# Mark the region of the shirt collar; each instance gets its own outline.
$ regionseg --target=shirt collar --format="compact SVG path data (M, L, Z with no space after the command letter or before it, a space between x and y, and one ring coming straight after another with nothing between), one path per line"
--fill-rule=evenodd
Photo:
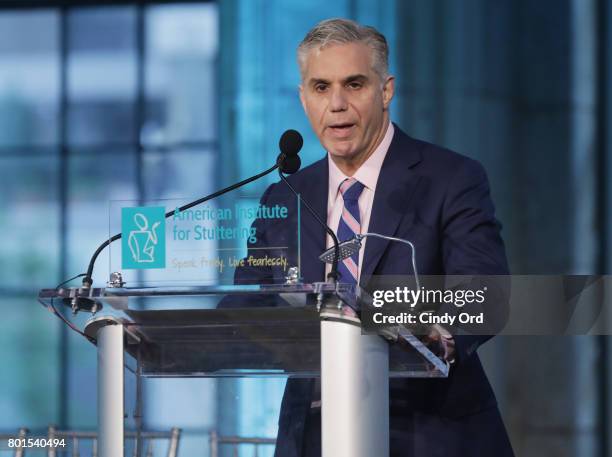
M360 167L352 177L363 184L368 189L374 192L383 162L385 158L394 134L394 127L392 122L389 122L386 132L381 142L375 150L365 162ZM349 178L339 169L328 153L329 177L329 197L328 201L334 201L337 197L339 185L345 180Z

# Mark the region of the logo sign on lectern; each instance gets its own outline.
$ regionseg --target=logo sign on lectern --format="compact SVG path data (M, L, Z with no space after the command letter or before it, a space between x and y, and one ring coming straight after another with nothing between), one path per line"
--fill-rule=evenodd
M165 207L161 206L154 206L150 207L123 207L121 213L122 253L122 269L149 269L166 267L166 250Z
M109 237L120 231L122 241L110 244L110 272L120 272L128 285L160 285L165 283L178 284L234 284L235 270L241 268L240 278L245 283L258 283L265 277L266 281L283 282L286 274L300 272L300 238L299 227L300 213L299 200L294 196L288 195L266 204L261 204L257 198L236 198L229 203L220 204L209 202L181 211L181 207L188 203L190 199L162 200L145 202L119 201L110 201L109 220ZM266 235L265 241L259 238Z

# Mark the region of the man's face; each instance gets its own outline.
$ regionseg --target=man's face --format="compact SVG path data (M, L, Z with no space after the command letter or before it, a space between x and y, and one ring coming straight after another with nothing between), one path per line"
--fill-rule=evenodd
M388 107L393 96L394 84L393 78L389 77L384 82L372 68L372 49L361 43L330 45L321 49L313 49L307 55L303 70L303 79L300 88L300 99L311 124L321 143L343 171L355 171L371 154L383 138L388 121Z

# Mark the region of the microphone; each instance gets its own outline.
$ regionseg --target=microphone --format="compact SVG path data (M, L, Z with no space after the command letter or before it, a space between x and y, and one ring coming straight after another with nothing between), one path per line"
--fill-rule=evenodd
M297 156L299 152L303 146L303 137L298 131L291 129L284 131L279 141L279 149L281 150L281 154L285 154L287 156Z
M298 131L292 130L287 130L282 135L279 142L279 147L281 151L274 166L260 173L206 196L182 206L178 210L181 212L241 187L258 179L268 174L281 167L288 173L293 173L298 170L301 163L298 153L302 147L304 141ZM84 276L82 283L82 290L86 291L91 288L93 281L92 276L95 262L100 253L111 243L121 238L121 232L104 241L97 249L90 260L87 272ZM165 213L165 218L171 217L175 213L175 209Z
M281 172L288 174L292 174L299 170L301 164L301 160L298 154L303 145L303 139L300 133L291 129L284 132L279 141L279 148L281 151L277 159L277 163Z
M298 171L301 165L301 160L299 156L288 156L281 160L279 164L279 171L286 174L292 174Z

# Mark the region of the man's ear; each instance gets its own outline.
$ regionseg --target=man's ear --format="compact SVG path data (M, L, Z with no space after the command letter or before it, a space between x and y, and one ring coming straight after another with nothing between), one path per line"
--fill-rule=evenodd
M304 88L303 84L301 84L298 86L299 90L299 97L303 108L305 112L306 110L304 95Z
M383 105L385 110L387 110L389 106L394 95L394 83L395 79L394 76L388 76L383 86Z

